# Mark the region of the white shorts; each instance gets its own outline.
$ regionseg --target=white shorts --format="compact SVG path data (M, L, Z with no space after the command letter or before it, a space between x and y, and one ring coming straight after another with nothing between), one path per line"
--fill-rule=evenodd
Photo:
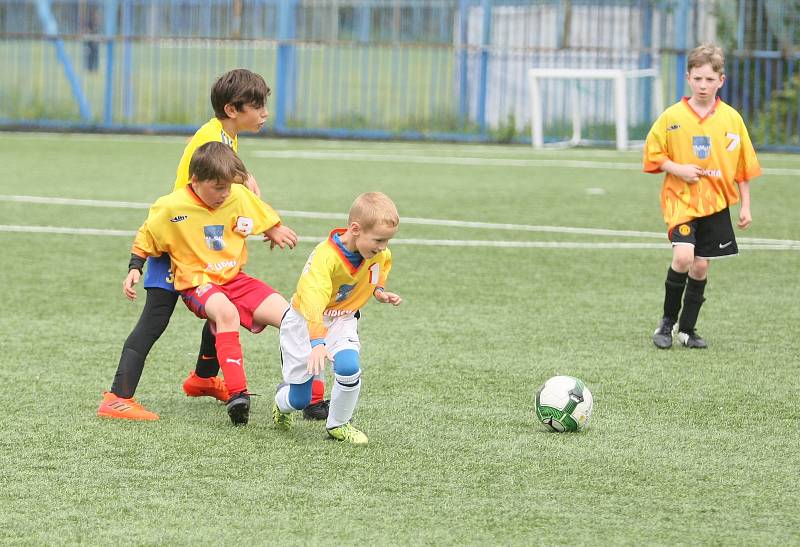
M300 384L309 380L313 376L307 373L308 360L311 352L307 320L291 306L281 322L279 334L282 362L283 381L292 384ZM333 318L324 316L323 321L328 330L325 340L328 355L334 357L339 352L346 349L352 349L360 353L360 342L357 331L357 320L353 313Z

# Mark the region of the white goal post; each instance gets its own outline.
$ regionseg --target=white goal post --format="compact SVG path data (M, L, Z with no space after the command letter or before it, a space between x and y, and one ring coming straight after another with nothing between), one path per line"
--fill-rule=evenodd
M528 70L531 102L531 118L532 144L534 148L544 148L544 127L543 102L540 81L544 79L552 79L571 80L570 91L570 101L572 105L572 137L567 143L576 146L581 140L581 114L576 80L612 80L613 84L616 149L623 150L628 148L628 131L627 116L628 106L627 79L649 77L654 79L653 96L656 108L659 113L663 110L663 102L659 71L655 69L626 70L622 69L593 69L583 68L579 69L561 68L540 68Z

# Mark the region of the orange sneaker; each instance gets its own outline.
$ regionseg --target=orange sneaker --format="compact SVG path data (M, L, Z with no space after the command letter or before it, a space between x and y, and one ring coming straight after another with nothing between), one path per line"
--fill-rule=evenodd
M101 417L135 420L159 420L158 414L145 409L132 398L123 398L118 396L111 392L104 392L102 401L97 411L97 415Z
M192 397L210 396L220 401L225 402L230 398L228 391L222 379L216 376L208 378L204 378L197 376L195 371L192 371L187 379L183 382L183 390L187 396Z

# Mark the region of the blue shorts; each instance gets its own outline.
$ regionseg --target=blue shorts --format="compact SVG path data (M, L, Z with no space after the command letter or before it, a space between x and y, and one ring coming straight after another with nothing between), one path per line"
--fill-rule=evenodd
M147 258L143 285L145 289L154 288L160 288L177 294L173 283L174 279L171 270L171 263L169 255L164 254L159 257L149 257Z

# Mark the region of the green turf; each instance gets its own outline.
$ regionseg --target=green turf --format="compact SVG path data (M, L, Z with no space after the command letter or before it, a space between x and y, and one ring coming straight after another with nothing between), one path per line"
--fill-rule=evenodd
M0 544L306 544L490 545L623 544L783 545L800 543L796 474L800 467L797 396L800 251L752 250L713 265L698 330L710 343L709 351L655 350L649 338L659 317L669 249L545 249L394 245L390 286L406 299L401 308L369 304L362 320L364 387L355 420L369 435L370 445L359 449L327 441L321 425L300 420L288 435L270 427L271 395L280 375L276 331L242 335L251 388L256 392L251 425L234 430L220 404L185 398L179 384L193 365L202 323L179 305L168 330L152 350L136 398L162 418L152 423L107 422L94 416L102 392L111 383L122 344L143 307L126 301L119 290L128 262L129 237L0 232L3 289L0 439ZM657 177L635 171L258 158L256 151L345 151L387 155L574 160L636 164L639 154L584 150L541 152L515 147L242 139L241 153L276 209L343 213L358 192L379 188L395 198L404 217L661 232ZM0 134L0 194L148 202L169 191L184 138ZM797 156L760 156L764 167L796 170L782 175L766 175L752 186L754 226L737 236L798 240ZM583 378L596 400L590 429L581 434L551 435L536 427L532 405L537 386L556 373ZM0 225L53 226L136 230L145 210L13 203L0 199ZM401 224L397 238L568 242L661 242L654 239ZM271 253L254 242L248 271L289 295L312 244ZM286 216L302 236L322 237L335 222ZM604 188L605 195L589 194L586 188Z

